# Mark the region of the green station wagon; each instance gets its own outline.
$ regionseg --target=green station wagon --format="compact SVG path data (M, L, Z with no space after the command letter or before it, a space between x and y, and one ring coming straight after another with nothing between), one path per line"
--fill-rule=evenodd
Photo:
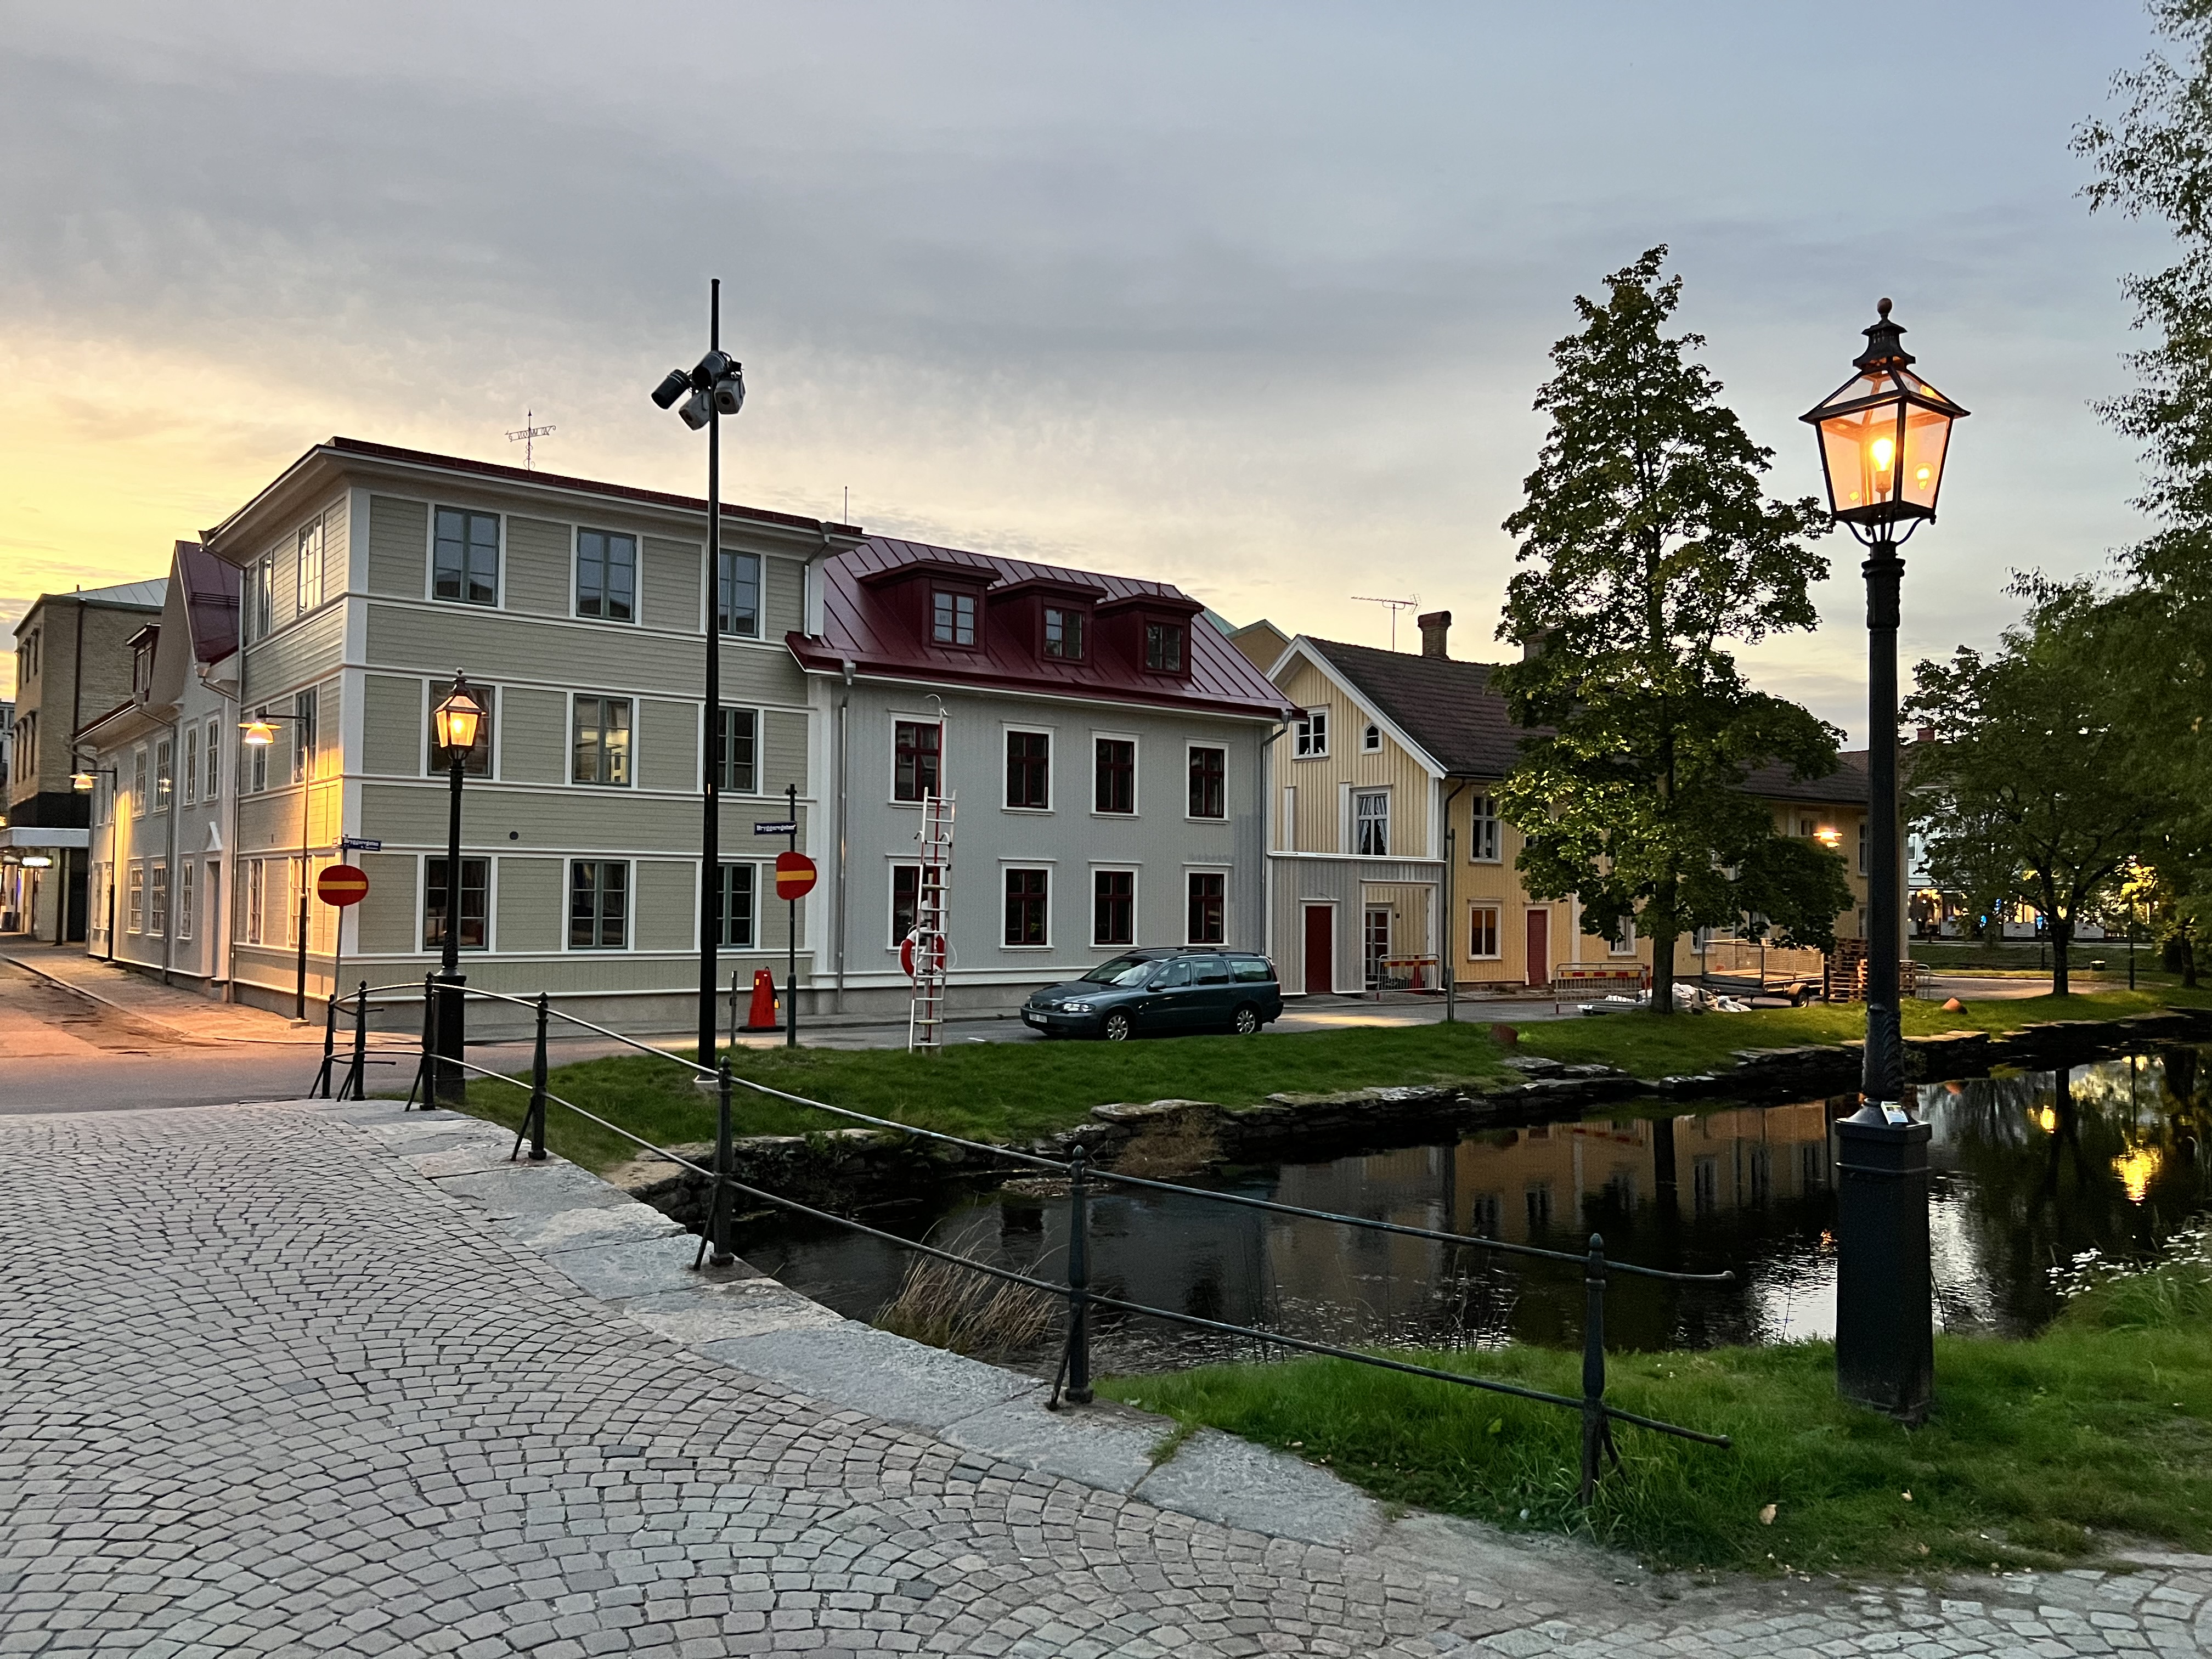
M1138 1034L1212 1030L1251 1034L1280 1016L1283 1006L1275 969L1264 956L1197 947L1131 951L1101 964L1078 980L1044 987L1032 994L1022 1008L1022 1019L1048 1037L1091 1036L1121 1042Z

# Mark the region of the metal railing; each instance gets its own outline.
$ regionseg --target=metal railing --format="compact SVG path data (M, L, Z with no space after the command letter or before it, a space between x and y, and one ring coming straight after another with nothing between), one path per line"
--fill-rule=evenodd
M1611 1430L1615 1421L1702 1444L1729 1448L1732 1439L1622 1409L1606 1400L1605 1307L1609 1280L1617 1273L1679 1284L1732 1284L1734 1273L1689 1273L1607 1260L1601 1235L1590 1234L1586 1251L1576 1253L1303 1206L1097 1169L1079 1143L1065 1160L925 1128L804 1097L734 1074L726 1054L710 1067L554 1008L546 993L526 998L469 987L464 994L532 1009L535 1037L527 1104L509 1158L545 1159L547 1109L553 1104L710 1183L711 1194L694 1268L728 1266L738 1260L731 1242L736 1194L1065 1302L1066 1334L1047 1408L1091 1402L1091 1321L1093 1310L1105 1310L1577 1411L1582 1418L1580 1499L1591 1503L1605 1463L1621 1464ZM1090 1284L1090 1209L1093 1189L1100 1182L1489 1252L1580 1266L1585 1297L1581 1395L1565 1395L1109 1296ZM737 1180L732 1090L739 1088L886 1132L959 1147L990 1158L1064 1175L1069 1187L1066 1282L1054 1282L908 1238ZM548 1086L550 1022L556 1018L713 1080L717 1121L713 1166L704 1166L553 1092ZM438 985L428 976L421 983L359 988L349 1010L355 1022L350 1068L337 1097L360 1099L370 996L404 989L421 994L425 1010L420 1059L404 1109L434 1106L443 1066L522 1087L517 1077L437 1054ZM330 1075L331 1045L326 1041L324 1079Z

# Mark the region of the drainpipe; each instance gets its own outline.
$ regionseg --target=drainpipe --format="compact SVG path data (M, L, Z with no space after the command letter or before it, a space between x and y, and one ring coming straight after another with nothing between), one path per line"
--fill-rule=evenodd
M181 719L173 719L171 727L170 793L167 811L167 912L164 921L161 982L166 986L171 983L178 904L179 869L178 861L179 802L181 796L177 774L182 760Z
M1263 739L1259 747L1261 800L1258 818L1260 828L1263 921L1262 952L1272 963L1275 959L1273 943L1275 915L1273 906L1275 877L1273 838L1267 827L1272 821L1275 806L1272 748L1291 727L1291 720L1286 717Z
M836 1006L838 1014L845 1012L848 935L848 802L849 703L857 665L852 659L842 660L842 686L837 712L836 744L836 855L835 884L836 927L835 945Z
M1468 780L1458 781L1444 799L1443 845L1444 861L1443 890L1444 915L1442 920L1439 956L1445 1000L1446 1023L1456 1023L1456 967L1455 884L1455 826L1452 815L1453 804L1467 786Z

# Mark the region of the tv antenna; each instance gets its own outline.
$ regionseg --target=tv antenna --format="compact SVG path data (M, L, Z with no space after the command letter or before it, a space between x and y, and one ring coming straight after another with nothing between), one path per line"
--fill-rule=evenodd
M551 434L556 428L551 424L539 425L532 424L534 411L526 409L526 426L520 429L509 430L505 434L509 441L521 441L526 444L526 470L534 470L534 441L537 436Z
M1395 651L1395 629L1399 615L1401 611L1417 610L1420 602L1417 594L1409 599L1378 598L1369 596L1351 596L1358 602L1375 603L1389 607L1390 618L1390 650Z

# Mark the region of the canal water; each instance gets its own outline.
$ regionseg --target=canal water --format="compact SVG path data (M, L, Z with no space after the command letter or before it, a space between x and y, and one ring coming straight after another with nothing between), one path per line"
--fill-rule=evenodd
M1571 1250L1598 1231L1616 1259L1692 1272L1735 1271L1736 1284L1706 1288L1615 1277L1608 1297L1608 1346L1626 1350L1775 1342L1833 1333L1835 1175L1828 1103L1621 1106L1582 1121L1486 1126L1450 1140L1320 1162L1236 1168L1186 1181L1295 1205ZM2212 1051L2184 1049L2071 1069L1923 1086L1919 1103L1932 1128L1934 1274L1940 1322L1953 1332L2027 1335L2055 1316L2066 1276L2087 1261L2144 1261L2212 1211ZM1439 1346L1579 1343L1583 1297L1579 1268L1164 1194L1103 1189L1092 1206L1091 1282L1102 1294L1338 1343ZM1065 1274L1066 1200L954 1190L866 1215L873 1224L1051 1279ZM748 1221L738 1248L757 1267L851 1317L869 1321L897 1291L909 1256L891 1246L821 1224L775 1217ZM1261 1353L1259 1346L1155 1320L1103 1316L1093 1359L1099 1371L1163 1369ZM1005 1360L1048 1370L1057 1354L1048 1346Z

